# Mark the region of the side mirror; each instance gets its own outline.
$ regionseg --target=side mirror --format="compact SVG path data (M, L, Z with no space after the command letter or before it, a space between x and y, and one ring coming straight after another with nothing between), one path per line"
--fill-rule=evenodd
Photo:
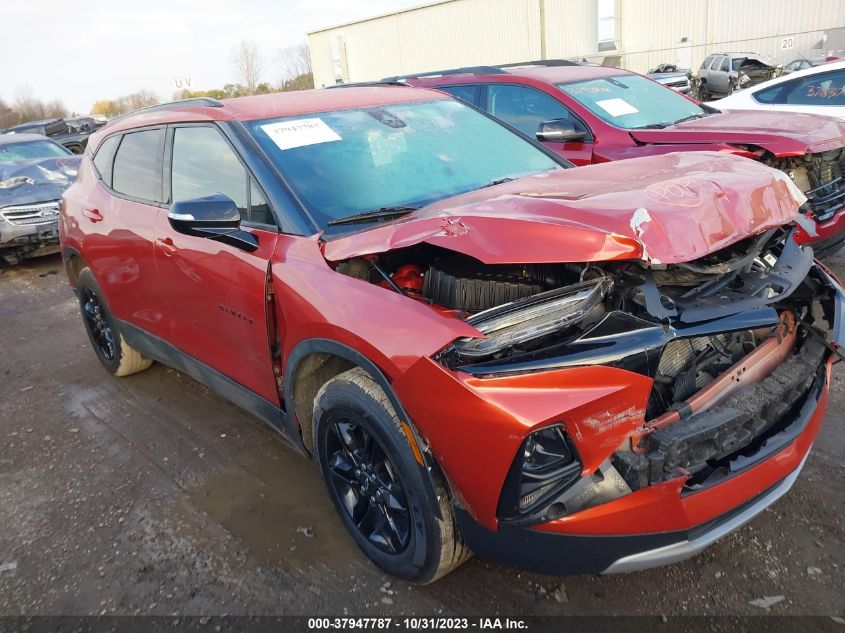
M536 134L537 140L544 142L570 142L583 141L586 136L586 132L580 132L575 130L571 119L556 119L541 123Z
M200 237L222 242L249 252L255 251L258 247L258 241L255 235L240 229L241 216L236 203L227 196L218 193L197 198L175 201L171 204L168 214L168 220L175 231L189 236Z

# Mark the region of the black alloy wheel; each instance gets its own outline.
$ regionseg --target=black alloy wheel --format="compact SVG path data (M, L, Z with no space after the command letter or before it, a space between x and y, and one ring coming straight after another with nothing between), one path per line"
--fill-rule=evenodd
M82 304L85 323L89 331L95 348L102 359L108 362L114 362L116 355L116 347L113 333L100 300L92 288L83 288L82 293Z
M406 493L396 469L379 440L363 425L355 412L335 409L332 413L325 439L325 453L331 477L328 483L360 534L375 547L388 554L399 554L407 548L411 538L411 520Z

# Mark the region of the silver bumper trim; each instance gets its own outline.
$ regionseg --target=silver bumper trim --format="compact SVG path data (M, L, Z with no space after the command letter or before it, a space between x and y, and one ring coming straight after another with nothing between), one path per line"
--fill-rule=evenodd
M700 552L728 534L740 528L767 508L789 491L797 479L809 454L809 450L800 465L774 488L740 513L697 538L634 554L618 559L601 573L605 574L634 572L685 560Z

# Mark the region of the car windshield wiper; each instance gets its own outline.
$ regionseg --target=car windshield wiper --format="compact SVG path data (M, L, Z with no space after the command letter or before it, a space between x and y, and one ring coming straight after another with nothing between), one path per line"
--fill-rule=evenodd
M706 112L701 113L697 113L684 117L673 122L673 125L692 120L705 117L712 113Z
M393 206L383 207L373 211L368 211L330 220L327 225L331 226L349 224L362 223L404 216L420 208L420 205L399 205Z
M505 177L490 182L479 187L476 189L480 189L487 188L512 181L516 178L509 177Z
M669 123L653 123L645 125L635 127L631 129L662 129L671 124Z

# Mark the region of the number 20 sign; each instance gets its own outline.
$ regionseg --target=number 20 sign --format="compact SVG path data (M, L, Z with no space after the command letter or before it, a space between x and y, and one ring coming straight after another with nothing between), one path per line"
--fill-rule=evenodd
M794 47L794 37L782 37L780 47L783 50L788 50Z

